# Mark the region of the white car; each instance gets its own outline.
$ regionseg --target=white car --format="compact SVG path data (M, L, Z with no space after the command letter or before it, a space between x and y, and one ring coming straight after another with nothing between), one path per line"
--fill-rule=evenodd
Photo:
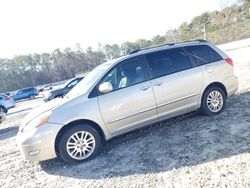
M8 112L8 109L15 107L15 103L14 100L10 97L4 94L0 94L0 111L2 111L6 113Z

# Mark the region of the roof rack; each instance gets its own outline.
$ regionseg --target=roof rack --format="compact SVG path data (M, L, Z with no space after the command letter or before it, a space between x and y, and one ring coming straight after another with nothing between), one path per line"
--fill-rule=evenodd
M139 52L141 49L138 48L138 49L133 50L128 53L129 54L131 54Z
M140 51L151 49L159 47L167 46L171 46L173 45L185 43L196 42L207 42L206 40L202 39L197 39L193 40L190 40L178 42L172 43L166 43L158 45L154 45L149 47L141 48L141 49L139 48L131 51L127 54L132 54L136 53Z

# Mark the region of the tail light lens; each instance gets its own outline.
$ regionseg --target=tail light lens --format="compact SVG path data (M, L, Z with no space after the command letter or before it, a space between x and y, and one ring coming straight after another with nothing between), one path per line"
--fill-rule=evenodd
M11 100L11 98L7 97L5 98L3 99L5 100Z
M234 65L233 60L230 58L226 58L225 61L232 66Z

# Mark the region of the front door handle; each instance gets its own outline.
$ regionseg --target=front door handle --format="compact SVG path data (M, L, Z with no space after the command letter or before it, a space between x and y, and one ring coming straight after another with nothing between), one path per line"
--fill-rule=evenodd
M144 91L150 88L150 86L142 86L140 89Z
M156 82L152 85L157 86L161 86L162 84L162 82Z

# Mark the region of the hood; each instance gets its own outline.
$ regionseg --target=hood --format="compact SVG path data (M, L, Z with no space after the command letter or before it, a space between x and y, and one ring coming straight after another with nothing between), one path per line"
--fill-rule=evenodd
M43 113L47 111L52 110L61 105L65 103L68 100L66 100L62 98L59 98L55 99L44 104L39 107L35 108L23 119L22 124L19 130L23 130L21 129L25 126L32 120Z

